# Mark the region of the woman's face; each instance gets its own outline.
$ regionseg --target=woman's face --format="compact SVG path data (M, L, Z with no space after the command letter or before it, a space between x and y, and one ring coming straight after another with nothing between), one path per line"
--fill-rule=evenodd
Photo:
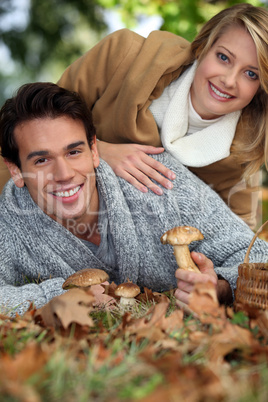
M243 109L247 105L248 105L258 90L260 83L256 47L251 37L247 31L241 27L233 26L228 29L215 43L197 67L196 73L190 90L192 103L195 110L203 119L213 119L226 114Z

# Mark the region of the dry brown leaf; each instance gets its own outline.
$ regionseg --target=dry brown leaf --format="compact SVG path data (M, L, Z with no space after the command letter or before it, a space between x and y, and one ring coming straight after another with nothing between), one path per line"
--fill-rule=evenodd
M114 307L112 306L116 304L116 299L108 294L105 293L105 285L110 284L105 282L103 284L99 285L92 285L90 288L90 292L94 295L95 299L94 303L92 304L95 306L101 305L105 305L106 310L107 309L111 309Z
M93 309L92 305L96 299L89 291L85 291L82 289L74 288L59 296L55 297L47 304L35 312L35 318L36 322L40 322L47 327L55 327L57 328L61 326L65 329L67 329L71 323L76 323L82 326L92 327L94 324L89 314Z
M159 325L165 332L169 333L173 331L183 327L184 323L183 322L183 311L179 310L174 310L168 317L162 316L162 320L158 320L160 321L156 324Z
M157 292L153 292L153 299L156 303L169 302L171 301L169 299L165 294Z
M220 306L218 301L215 286L209 282L205 284L201 283L196 284L193 291L190 295L189 300L189 307L198 317L202 323L223 325L226 320L226 315L225 311L224 306Z
M238 326L231 323L227 321L223 330L221 333L215 334L207 338L208 345L208 349L207 353L210 360L214 362L221 363L226 355L230 353L236 349L246 349L254 346L256 342L251 332L247 329Z
M146 314L146 315L141 318L135 320L131 320L127 327L127 331L135 332L145 328L148 328L153 326L156 325L157 321L161 319L162 319L163 315L165 316L169 304L167 303L160 303L156 305L151 307Z
M140 401L145 402L180 401L194 402L207 401L221 401L224 395L224 392L220 377L212 370L208 366L198 365L186 365L182 363L182 356L180 352L173 352L156 359L148 354L144 353L142 355L147 362L153 364L165 378L165 383L155 389L155 391L146 397L141 399Z
M6 395L9 399L7 400L15 400L13 399L14 397L17 402L41 402L41 398L33 387L33 386L20 383L12 381L13 380L5 380L4 382L0 382L0 394L3 399Z
M206 332L200 331L197 330L189 334L189 340L195 344L197 346L205 340L207 340L208 336L208 334Z
M169 303L170 300L169 299L165 294L157 292L153 292L152 290L145 287L144 288L144 292L139 294L136 298L138 300L145 303L150 302L160 303L163 302Z
M175 310L170 316L166 317L166 314L169 303L162 302L158 304L153 306L152 306L144 317L135 320L131 320L127 324L126 322L125 331L130 334L135 334L139 338L146 338L153 342L161 341L167 337L167 334L174 330L182 327L183 323L183 312L179 310Z
M117 286L118 285L113 282L106 284L106 282L101 285L105 288L105 294L109 295L110 296L111 296L116 299L120 299L119 297L115 296L114 292Z
M5 376L7 379L15 381L22 382L28 379L32 375L42 368L46 363L48 359L48 354L42 348L40 344L32 343L27 345L24 349L13 357L6 353L1 356L0 364L0 368L1 376Z
M268 340L268 310L264 310L266 311L260 311L258 316L255 321L255 322L259 329L262 334L266 340L267 342Z
M148 327L141 328L137 331L134 332L138 341L141 339L145 338L149 340L154 343L154 342L158 342L163 340L166 338L166 334L160 329L162 328L152 326L148 326Z

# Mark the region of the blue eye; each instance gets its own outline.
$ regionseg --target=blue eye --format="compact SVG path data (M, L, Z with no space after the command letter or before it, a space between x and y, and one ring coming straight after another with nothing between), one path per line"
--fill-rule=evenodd
M258 75L257 74L250 70L249 70L245 73L247 73L248 77L254 80L257 80L258 79Z
M229 60L229 59L226 55L222 53L218 53L217 56L219 59L225 62Z

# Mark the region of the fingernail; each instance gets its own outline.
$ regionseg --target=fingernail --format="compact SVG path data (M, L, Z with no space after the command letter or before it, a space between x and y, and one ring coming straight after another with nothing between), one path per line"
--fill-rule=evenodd
M168 189L172 189L173 188L173 184L171 182L167 182L166 186Z
M163 193L162 189L158 188L155 189L155 190L157 194L158 195L162 195Z
M198 252L194 251L193 252L195 256L195 258L199 259L200 261L202 258L202 257Z
M148 192L148 188L146 187L142 187L141 190L143 193L147 193Z
M174 180L176 177L175 173L173 172L169 172L168 177L169 179Z

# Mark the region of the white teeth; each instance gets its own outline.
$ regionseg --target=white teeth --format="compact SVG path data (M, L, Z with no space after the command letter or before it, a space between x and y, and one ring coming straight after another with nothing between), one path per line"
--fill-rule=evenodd
M231 98L231 96L226 94L222 93L219 91L210 83L210 86L213 92L219 96L223 98L227 98L227 99Z
M77 187L68 191L60 192L53 193L55 196L60 197L69 197L75 194L79 191L80 187L81 186L77 186Z

